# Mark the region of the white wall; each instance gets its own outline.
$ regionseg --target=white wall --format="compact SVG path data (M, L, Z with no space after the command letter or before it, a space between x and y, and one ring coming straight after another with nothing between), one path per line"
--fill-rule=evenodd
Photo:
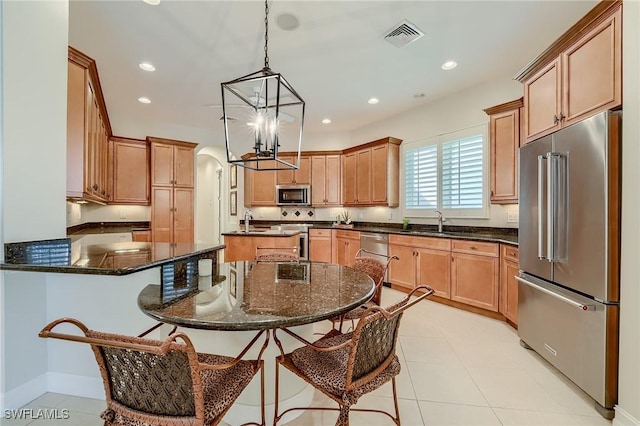
M640 263L638 259L640 251L640 193L638 187L640 180L640 13L640 2L636 1L624 1L623 32L623 115L622 198L622 227L620 328L619 400L614 425L640 425L640 284Z
M65 237L66 143L66 89L68 30L68 1L36 2L13 2L2 2L2 167L3 173L0 206L2 222L2 243L38 239ZM47 370L45 343L36 337L39 329L46 321L46 282L44 274L3 272L0 294L4 295L0 309L3 327L0 377L2 377L0 408L23 404L44 391L43 375Z
M219 244L221 216L222 213L219 204L228 202L228 195L221 200L219 200L220 195L218 173L222 171L222 167L216 159L209 155L201 154L197 156L196 207L196 213L195 240L198 242L203 242L215 244Z

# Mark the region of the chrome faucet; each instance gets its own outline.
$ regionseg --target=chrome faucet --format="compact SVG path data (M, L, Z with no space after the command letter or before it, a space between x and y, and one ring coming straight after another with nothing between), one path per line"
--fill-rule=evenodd
M250 219L252 219L251 212L251 210L247 209L245 211L244 218L245 232L249 233L250 223Z
M438 233L442 233L443 231L443 222L447 221L445 220L447 219L443 217L442 213L438 210L434 211L438 214Z

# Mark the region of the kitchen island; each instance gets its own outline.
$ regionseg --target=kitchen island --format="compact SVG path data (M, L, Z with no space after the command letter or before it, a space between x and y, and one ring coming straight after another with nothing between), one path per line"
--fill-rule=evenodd
M299 247L299 237L300 231L261 229L249 229L247 232L242 230L223 233L225 245L224 258L226 262L231 261L254 260L257 247L270 248L288 248Z

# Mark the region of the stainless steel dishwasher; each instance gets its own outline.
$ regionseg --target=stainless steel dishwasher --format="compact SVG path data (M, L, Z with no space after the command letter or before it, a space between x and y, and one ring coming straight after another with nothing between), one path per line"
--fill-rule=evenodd
M365 250L387 256L388 254L388 234L370 233L360 232L360 247ZM373 255L369 253L363 252L361 256L376 258L385 263L387 259L382 257ZM388 269L384 278L384 282L388 284Z

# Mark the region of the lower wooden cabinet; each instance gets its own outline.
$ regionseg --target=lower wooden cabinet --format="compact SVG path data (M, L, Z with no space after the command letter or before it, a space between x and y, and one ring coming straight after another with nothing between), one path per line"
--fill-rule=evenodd
M168 242L172 243L193 242L194 236L194 213L193 188L163 187L152 187L152 207L151 211L152 237L153 242Z
M501 249L500 278L500 312L516 326L518 323L518 283L515 277L519 271L519 248L502 244Z
M452 244L451 291L451 299L460 302L492 311L498 312L499 308L499 244L472 241L454 240Z
M297 247L299 243L299 234L288 236L266 236L244 235L224 235L224 243L226 246L223 252L225 262L255 260L256 247L282 247L284 248Z
M360 233L356 231L340 230L335 230L335 263L346 266L353 266L356 254L360 247Z
M332 229L309 229L309 260L313 261L326 262L330 263L332 260Z
M137 242L152 242L151 231L152 230L135 230L133 231L132 232L132 241Z
M435 250L420 248L417 252L418 278L416 282L416 286L426 284L434 289L434 295L449 299L451 296L451 254L447 251Z

